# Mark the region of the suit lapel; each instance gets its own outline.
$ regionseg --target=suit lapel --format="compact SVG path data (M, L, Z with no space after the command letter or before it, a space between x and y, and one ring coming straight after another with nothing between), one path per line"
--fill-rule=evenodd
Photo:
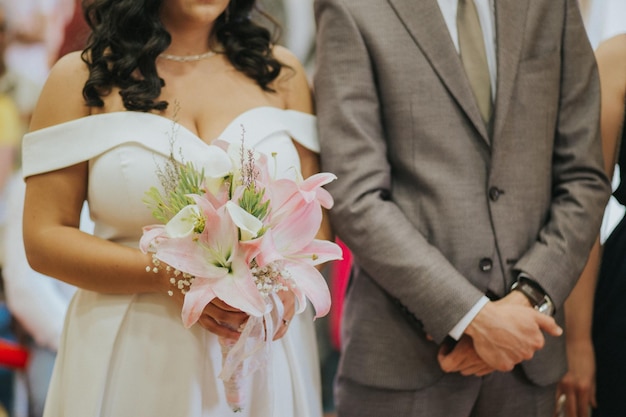
M495 7L497 42L497 85L494 118L494 138L498 134L502 127L508 111L509 105L512 99L513 89L518 69L523 42L523 36L529 0L515 0L513 1L497 1Z
M388 0L395 12L442 81L450 93L467 115L485 141L489 144L489 136L485 125L482 119L475 99L458 54L450 37L449 32L436 0Z

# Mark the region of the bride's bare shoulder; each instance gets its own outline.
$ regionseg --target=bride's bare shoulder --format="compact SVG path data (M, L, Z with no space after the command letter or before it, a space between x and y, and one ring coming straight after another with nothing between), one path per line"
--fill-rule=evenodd
M273 86L282 97L287 108L308 113L313 113L312 95L309 81L305 69L295 55L287 49L281 46L275 46L273 49L273 55L284 65L279 76L274 83Z
M36 130L82 117L87 116L90 111L84 100L82 91L89 74L88 67L82 59L80 52L73 52L59 59L52 68L40 95L39 99L31 120L30 131Z

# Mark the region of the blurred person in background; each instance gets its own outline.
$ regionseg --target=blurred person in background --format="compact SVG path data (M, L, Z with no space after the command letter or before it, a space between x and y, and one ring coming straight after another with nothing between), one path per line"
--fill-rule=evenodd
M7 32L8 26L5 11L0 3L0 236L4 235L4 230L6 223L6 186L18 165L20 139L25 129L26 118L20 115L20 110L16 104L15 99L19 92L15 87L13 75L9 73L4 59L4 55L7 44ZM15 386L15 370L5 367L0 367L0 416L7 415L7 410L12 410L14 406ZM0 284L0 338L12 341L16 339L11 315L6 305L4 290ZM5 254L4 241L0 238L0 275L4 264Z
M20 114L22 125L22 133L24 133L37 101L43 83L37 83L23 73L14 69L10 68L5 58L9 44L9 36L8 29L10 25L6 11L4 6L0 2L0 93L7 95L13 100Z
M23 133L18 110L13 101L8 95L0 93L0 236L3 232L6 219L5 217L6 201L5 193L6 185L17 167L18 151L21 136ZM0 243L0 269L4 259L4 245Z
M313 13L313 0L261 0L260 4L264 11L273 17L281 27L280 36L277 42L289 49L302 63L307 73L311 76L314 64L315 42L315 23Z
M4 58L4 54L7 46L7 31L8 25L4 9L0 3L0 233L2 232L4 221L4 193L5 185L13 173L17 165L19 150L20 139L25 130L25 115L20 112L16 99L21 92L15 82L17 75L8 71ZM2 258L2 245L0 245L0 266ZM33 101L31 109L35 106Z
M626 349L626 305L623 300L626 295L626 217L622 214L621 218L604 243L595 296L592 327L592 334L597 369L596 382L597 407L593 412L593 417L609 417L624 415L626 408L626 402L623 397L626 392L626 359L623 354ZM621 33L601 42L596 52L602 89L602 130L608 174L617 173L618 184L612 195L622 207L626 205L626 148L624 144L624 130L626 90L626 30ZM622 14L623 21L626 16Z
M586 29L591 44L594 50L598 48L599 44L603 41L622 33L626 25L626 1L622 0L586 0L588 3L587 10Z
M56 54L57 59L62 57L68 53L84 49L90 32L90 29L84 17L82 10L81 0L65 0L67 4L67 15L69 18L66 23L63 30L63 39Z
M625 391L626 361L616 361L623 343L626 326L616 298L626 294L624 283L624 218L626 198L620 181L624 176L616 166L616 161L622 169L626 164L623 146L617 160L622 132L626 83L626 70L623 45L626 28L626 3L622 0L581 0L581 6L586 13L586 28L589 39L596 52L602 92L602 138L606 173L613 177L613 194L606 208L600 235L592 250L580 279L565 305L567 350L569 370L560 382L558 395L560 400L557 415L567 417L608 416L623 414L624 402L621 397Z
M19 113L13 101L8 95L0 93L0 190L4 190L5 185L13 172L16 161L16 155L20 137L22 132L19 117Z
M5 195L6 184L14 171L15 162L21 131L19 116L17 109L10 97L4 94L0 94L0 236L3 232L5 223L5 204L6 200ZM0 367L0 416L4 415L5 410L10 410L13 406L15 371L8 368ZM5 304L4 291L0 288L0 339L15 340L15 336L11 324L11 316ZM0 272L4 262L4 242L0 242Z
M15 68L10 68L5 59L9 45L8 29L11 25L4 6L0 4L0 125L2 133L0 140L0 233L0 249L2 261L2 303L0 310L3 325L0 329L0 336L20 342L29 352L29 360L26 369L17 373L5 368L0 373L0 401L12 416L41 416L45 397L59 341L60 331L70 298L74 288L35 272L26 263L21 234L24 184L19 171L20 140L28 125L42 87L33 77L21 70L21 63ZM46 27L54 26L45 22ZM73 7L73 0L68 4Z
M43 413L44 403L58 348L66 312L70 301L76 289L72 286L34 271L28 264L25 253L22 232L22 223L25 188L25 184L20 175L14 175L7 186L7 222L3 238L6 250L6 258L2 273L7 306L12 315L23 329L23 343L29 350L29 361L26 368L24 381L27 401L26 406L29 417L40 417ZM81 230L88 232L93 231L93 225L89 218L85 206L81 218Z
M45 82L56 53L62 40L63 28L69 17L68 10L74 0L0 0L4 6L8 21L8 30L9 42L5 54L5 58L9 68L40 85Z

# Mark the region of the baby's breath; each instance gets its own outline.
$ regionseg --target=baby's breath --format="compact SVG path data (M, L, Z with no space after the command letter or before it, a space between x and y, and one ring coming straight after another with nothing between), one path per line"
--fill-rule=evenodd
M153 253L152 258L152 266L146 266L146 272L152 272L156 274L161 270L165 270L169 274L174 275L169 278L169 283L180 291L184 295L188 292L195 278L193 275L181 271L163 263ZM172 297L175 291L168 290L167 294Z
M251 271L257 288L261 294L266 295L288 290L293 280L289 272L285 269L282 261L274 261L263 267L259 267L254 259L251 264Z

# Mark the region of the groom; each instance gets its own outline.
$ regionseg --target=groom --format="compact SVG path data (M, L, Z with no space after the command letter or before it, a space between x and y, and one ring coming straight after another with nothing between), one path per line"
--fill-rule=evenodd
M584 31L576 0L316 0L318 66L315 82L323 170L335 173L339 179L328 187L337 202L330 216L336 231L352 250L356 261L343 316L343 348L336 389L339 417L436 417L553 416L555 385L567 368L562 335L563 302L575 284L598 230L610 189L603 170L599 136L599 88L594 58Z

